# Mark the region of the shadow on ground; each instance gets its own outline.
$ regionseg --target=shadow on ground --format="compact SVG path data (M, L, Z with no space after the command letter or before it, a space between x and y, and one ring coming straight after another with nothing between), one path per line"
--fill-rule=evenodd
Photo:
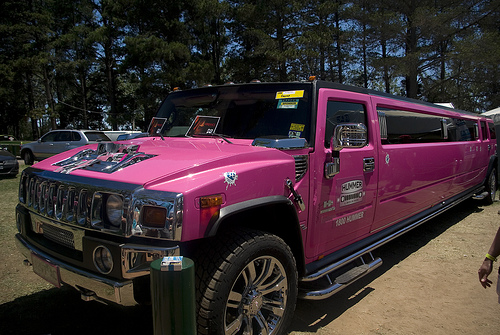
M82 301L78 292L70 288L64 288L59 289L55 288L19 298L11 302L0 305L0 334L7 335L60 335L73 334L77 335L84 334L102 335L125 334L153 334L152 316L150 307L143 306L127 307L103 304L95 301L87 302Z

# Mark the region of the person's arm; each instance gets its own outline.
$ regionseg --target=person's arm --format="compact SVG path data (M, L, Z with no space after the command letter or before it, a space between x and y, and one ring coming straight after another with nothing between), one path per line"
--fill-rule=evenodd
M492 281L487 278L492 271L493 267L493 263L500 254L500 228L499 228L491 245L487 255L478 271L479 279L482 286L486 288L491 286Z

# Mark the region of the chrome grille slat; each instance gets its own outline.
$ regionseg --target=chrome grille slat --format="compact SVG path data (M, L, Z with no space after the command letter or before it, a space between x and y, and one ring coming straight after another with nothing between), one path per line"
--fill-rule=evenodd
M76 208L76 219L78 224L83 226L86 222L86 218L88 217L88 191L84 189L83 189L79 192L78 199L75 200L76 204L75 204L74 208Z

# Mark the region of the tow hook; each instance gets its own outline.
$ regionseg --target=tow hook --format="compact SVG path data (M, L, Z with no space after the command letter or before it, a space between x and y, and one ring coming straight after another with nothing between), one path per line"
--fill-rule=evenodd
M298 206L301 212L305 210L305 205L301 196L294 190L292 181L290 179L286 179L286 185L289 189L293 196L293 199L294 201Z

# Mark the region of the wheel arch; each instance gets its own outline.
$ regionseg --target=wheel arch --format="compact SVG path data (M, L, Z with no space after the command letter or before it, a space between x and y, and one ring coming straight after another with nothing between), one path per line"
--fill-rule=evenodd
M305 270L304 255L301 230L295 206L291 200L283 196L271 196L262 198L249 200L222 208L218 219L210 225L206 231L205 237L212 237L227 230L238 228L252 229L270 233L279 237L290 247L295 258L299 275L303 274Z
M28 148L23 148L20 152L21 158L22 156L25 152L31 152L29 153L33 154L32 150Z
M488 181L489 176L493 169L496 169L497 179L497 184L498 182L498 175L499 171L498 164L498 157L497 155L493 155L491 156L490 156L488 168L487 173L485 179L485 184L489 182Z
M33 152L30 148L23 148L20 152L20 157L24 160L26 164L33 164L37 158L35 156ZM25 155L26 153L29 154L29 162L26 162Z

